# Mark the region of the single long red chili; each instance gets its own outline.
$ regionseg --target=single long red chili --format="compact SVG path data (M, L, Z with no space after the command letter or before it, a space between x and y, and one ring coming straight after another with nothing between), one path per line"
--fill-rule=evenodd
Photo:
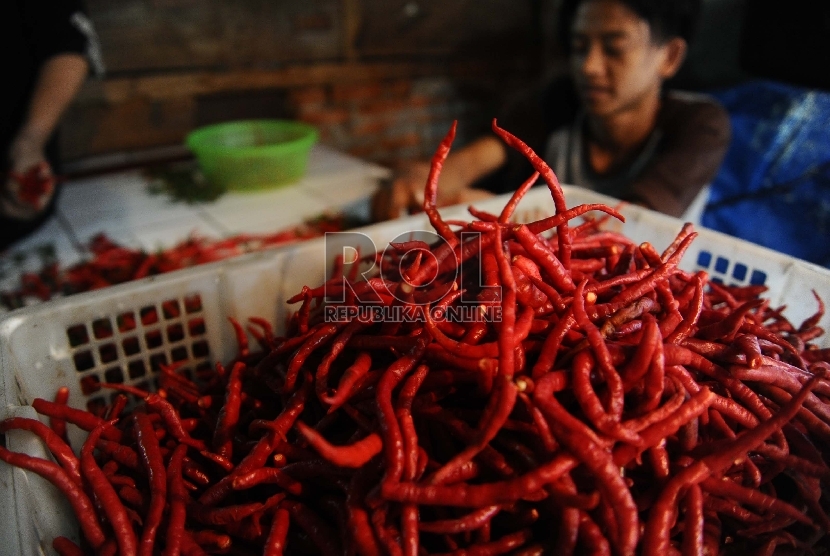
M439 145L431 161L430 170L424 192L423 210L427 215L433 227L446 242L450 247L454 247L458 242L458 238L452 230L443 220L437 210L436 203L437 203L438 183L439 177L453 141L455 137L457 126L457 121L454 121L447 134Z
M694 485L689 488L685 498L685 504L684 527L682 543L682 552L683 556L692 556L704 554L704 520L703 495L700 486Z
M41 438L49 451L53 454L70 478L78 484L82 484L79 461L72 450L54 430L36 419L18 417L5 420L0 423L0 433L4 433L14 429L29 431Z
M165 467L160 448L150 418L144 413L136 412L133 416L133 428L140 459L149 479L150 491L150 503L144 522L139 547L139 554L149 556L153 553L157 529L160 527L167 498L167 480Z
M249 347L248 338L244 328L238 320L233 317L228 317L229 322L231 323L234 330L237 342L238 358L243 360L249 356Z
M302 494L303 490L302 482L296 481L279 468L267 467L263 467L258 469L253 470L246 474L236 476L232 482L233 489L240 490L251 488L260 484L276 484L291 494L298 496Z
M81 450L80 461L82 475L89 485L101 506L104 514L111 525L117 542L119 553L128 556L136 556L138 548L136 536L126 510L116 492L93 457L93 452L99 438L109 423L103 422L91 431Z
M64 419L57 417L50 417L50 426L52 429L64 442L69 443L67 433L66 422ZM54 404L66 405L68 402L70 392L68 387L60 387L56 392L54 400Z
M585 511L580 511L579 530L579 537L588 553L598 556L611 556L611 549L609 541L604 535L602 530L590 516Z
M58 536L53 540L52 545L53 549L61 556L84 556L84 552L82 548L66 537Z
M282 507L278 507L274 514L269 532L263 550L263 556L283 556L286 548L291 516L289 511Z
M574 291L575 285L570 274L559 259L538 236L532 233L526 225L519 225L512 229L514 235L540 268L544 271L553 282L553 285L560 291L564 293L570 293Z
M50 461L10 451L0 445L0 459L10 465L31 471L41 476L50 482L64 494L71 505L85 538L94 549L99 549L105 542L106 536L98 522L95 507L80 485L71 479L64 469Z
M39 414L54 418L62 419L69 423L73 424L86 431L91 431L104 420L87 411L81 410L66 405L58 404L41 398L37 398L32 401L32 406ZM122 436L121 431L111 425L106 427L102 433L102 437L108 440L120 441Z
M205 450L206 446L203 441L192 438L185 429L178 412L171 404L156 393L150 393L143 400L148 409L159 414L165 423L167 431L176 438L176 440L200 451Z
M181 553L182 538L186 521L186 508L189 498L183 483L183 463L187 450L187 445L179 444L174 451L169 462L166 472L169 509L168 514L168 521L165 538L165 547L162 556L177 556Z
M769 513L786 516L796 521L812 526L814 522L799 510L787 502L765 494L759 490L746 488L727 479L715 479L710 477L702 482L701 486L705 491L757 508L762 513Z
M370 460L382 450L382 440L378 434L373 433L354 443L347 446L337 446L330 444L321 434L299 420L295 425L298 430L323 458L340 467L354 468L361 467Z
M418 437L412 413L412 407L414 399L429 372L429 367L422 364L407 378L400 392L395 412L403 438L404 450L404 466L402 476L404 480L411 481L417 479L419 453L418 446Z
M233 451L233 437L239 417L242 401L242 374L246 371L247 367L244 362L237 361L232 368L226 386L225 402L219 412L216 423L213 440L213 445L217 455L230 459ZM241 349L239 357L243 357Z
M498 505L494 505L475 510L459 518L419 523L419 530L431 533L446 533L453 534L476 530L485 523L490 521L502 508Z
M516 209L522 199L539 178L540 176L539 172L537 170L515 190L510 199L503 208L498 218L498 223L508 223Z
M187 505L187 513L189 517L198 522L207 525L227 525L241 521L245 518L253 515L263 508L264 503L260 502L251 502L251 503L229 506L219 508L211 506L207 506L197 503L191 503ZM280 493L274 496L278 496L277 503L285 497L284 493Z
M369 513L364 505L365 498L370 487L370 483L378 473L376 466L370 464L354 473L350 478L345 501L347 517L347 523L353 532L352 539L357 552L369 556L381 556L381 547L370 522Z
M576 508L563 508L557 533L556 542L554 546L554 553L563 556L569 556L573 554L577 545L581 516L581 510Z
M399 359L387 368L381 377L376 394L377 400L378 417L383 441L383 453L387 464L383 483L397 483L402 478L404 463L404 453L403 438L400 426L395 416L395 411L392 401L392 391L415 366L423 354L426 344L425 340L420 340L418 345L407 355Z
M644 323L643 334L640 342L633 356L619 372L623 381L625 391L629 390L646 375L650 367L653 355L658 343L662 342L656 320L652 315L645 315L643 318Z
M479 485L463 483L434 485L422 485L414 483L381 484L382 496L386 499L406 503L412 503L424 505L441 505L475 508L484 506L511 503L540 489L546 484L556 480L576 467L578 463L572 456L558 455L549 462L542 465L524 475L511 479Z
M582 280L574 292L572 308L575 321L586 334L604 377L608 391L608 402L607 413L614 419L619 420L622 414L624 402L624 389L622 381L614 365L608 348L599 330L588 318L585 308L585 297L584 290L587 280Z
M330 405L329 412L333 411L340 407L350 396L357 382L371 369L372 363L372 356L365 352L360 352L356 358L353 364L346 369L340 379L337 390L331 394L327 393L319 395L322 402Z
M525 156L534 168L543 178L547 184L554 202L557 215L568 211L563 192L556 176L549 166L525 143L497 125L494 118L492 125L493 131L508 145L517 150ZM557 225L557 236L559 244L559 258L564 269L570 268L570 254L571 250L569 228L567 220Z

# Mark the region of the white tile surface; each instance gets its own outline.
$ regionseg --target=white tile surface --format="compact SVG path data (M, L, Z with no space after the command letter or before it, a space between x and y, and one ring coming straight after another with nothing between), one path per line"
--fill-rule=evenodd
M114 242L133 248L154 249L170 247L185 240L193 234L216 238L243 233L268 234L292 227L321 214L341 212L355 213L355 207L364 208L379 182L390 175L389 170L371 163L365 162L322 145L316 145L311 151L307 175L297 183L281 188L257 192L229 192L213 202L193 205L172 201L164 195L152 195L147 191L148 179L140 170L122 172L74 180L65 184L57 204L57 215L32 235L14 245L4 254L0 255L0 269L9 267L15 252L31 252L25 271L39 268L36 255L38 246L52 245L62 268L71 265L83 257L83 247L97 234L104 233Z
M172 247L194 235L206 238L219 239L226 235L223 228L214 224L202 214L185 216L175 221L137 227L132 230L132 234L140 246L146 250L151 251Z
M330 204L311 194L298 185L264 192L250 193L228 193L210 205L203 207L202 211L231 234L235 234L244 232L257 233L273 232L299 224L334 207Z
M25 253L32 252L47 246L54 251L59 260L71 262L78 259L80 254L73 244L71 237L57 216L52 216L44 225L28 236L11 246L4 257L12 256L16 253Z
M74 181L66 184L58 204L58 211L62 214L73 229L85 227L102 220L121 221L126 229L147 225L173 221L198 214L198 210L191 205L172 202L162 195L152 195L147 192L147 179L139 171L108 175Z
M61 265L71 265L81 259L81 253L76 248L68 234L57 218L53 217L31 235L16 243L0 256L0 276L8 275L12 269L18 272L35 271L40 269L42 260L40 254L45 250L52 252Z
M104 234L112 241L120 245L131 248L141 248L141 243L135 235L133 229L124 226L124 221L115 219L106 219L87 222L82 225L73 227L73 233L79 244L82 248L86 249L93 237L99 234Z

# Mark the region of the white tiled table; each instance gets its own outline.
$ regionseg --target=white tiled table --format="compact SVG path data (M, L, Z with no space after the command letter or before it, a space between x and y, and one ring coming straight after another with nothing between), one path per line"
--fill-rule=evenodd
M377 188L381 179L389 177L389 170L342 153L322 145L316 145L311 152L306 176L295 184L259 192L228 192L215 201L191 205L181 202L174 202L164 195L153 195L147 192L147 178L138 170L71 181L64 184L55 215L38 231L14 245L0 258L0 266L10 269L16 253L28 253L23 268L35 270L39 265L35 253L40 246L51 245L61 266L77 262L83 255L83 248L94 235L102 232L115 242L131 247L151 250L173 246L193 234L209 237L224 237L241 233L269 233L293 226L326 212L365 212L368 199ZM0 285L14 278L9 271L0 281Z

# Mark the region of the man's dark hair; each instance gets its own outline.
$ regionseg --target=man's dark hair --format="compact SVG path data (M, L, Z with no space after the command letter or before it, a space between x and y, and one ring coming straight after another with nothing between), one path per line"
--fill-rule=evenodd
M675 37L680 37L689 42L693 36L701 8L701 0L614 0L626 6L649 24L652 40L658 43L663 43ZM559 15L558 27L559 37L566 52L570 50L571 27L573 20L580 5L587 0L563 0Z

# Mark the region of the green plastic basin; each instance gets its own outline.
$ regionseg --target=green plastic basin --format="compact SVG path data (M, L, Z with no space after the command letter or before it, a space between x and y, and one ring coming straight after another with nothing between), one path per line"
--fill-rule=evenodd
M305 174L310 150L317 140L318 134L314 127L300 122L281 120L243 120L210 125L192 131L186 138L186 144L196 157L204 176L213 184L232 190L258 190L276 187L298 181Z

